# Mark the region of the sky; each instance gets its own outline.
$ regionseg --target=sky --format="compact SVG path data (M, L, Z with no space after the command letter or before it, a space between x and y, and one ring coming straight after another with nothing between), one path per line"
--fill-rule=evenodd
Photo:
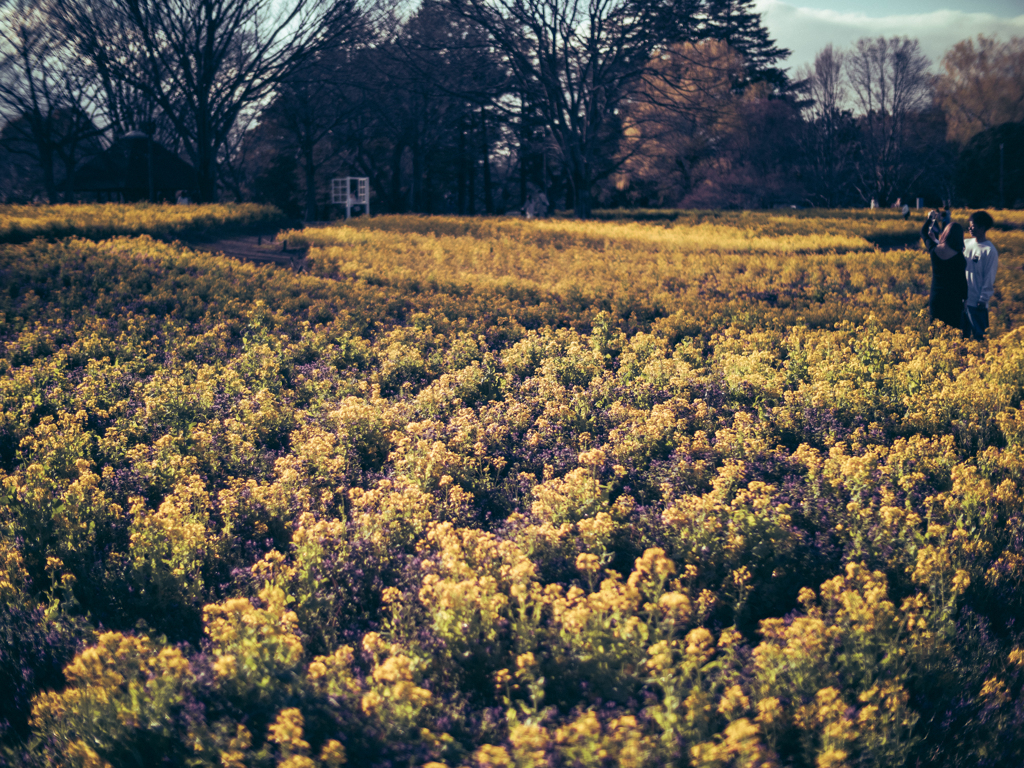
M755 0L754 8L760 13L769 32L779 45L793 52L783 64L793 78L801 66L812 63L816 53L829 43L840 49L849 49L858 38L899 35L918 39L924 54L932 60L936 70L944 53L957 42L980 33L1006 40L1014 36L1024 39L1024 0L953 0L858 0Z

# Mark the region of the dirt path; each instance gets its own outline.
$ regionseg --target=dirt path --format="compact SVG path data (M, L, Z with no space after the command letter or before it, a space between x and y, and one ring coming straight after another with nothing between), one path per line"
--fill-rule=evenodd
M308 248L288 248L286 242L277 239L277 235L249 236L202 242L192 242L188 244L193 249L258 263L271 263L300 270L305 266L305 258Z

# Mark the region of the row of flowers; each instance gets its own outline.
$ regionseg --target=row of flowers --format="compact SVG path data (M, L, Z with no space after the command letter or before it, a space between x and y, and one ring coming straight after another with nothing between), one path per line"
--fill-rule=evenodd
M409 293L440 290L457 295L487 293L539 308L557 304L533 324L574 324L585 328L599 310L633 321L630 329L648 329L653 321L674 339L732 326L749 330L792 326L829 327L842 320L862 324L872 312L887 327L927 326L927 319L914 316L926 307L931 265L916 249L920 224L887 214L853 217L837 212L792 217L762 212L737 212L714 215L690 213L694 220L665 226L619 222L535 221L441 217L375 217L344 227L309 228L288 233L289 243L315 246L314 269L317 276L395 286ZM994 305L993 329L999 333L1024 322L1020 309L1024 294L1024 275L1015 265L1024 248L1024 231L1009 230L993 233L1004 259ZM1012 217L1013 212L997 212L1000 217Z
M0 457L0 675L11 694L0 701L5 758L32 764L362 765L541 766L1016 764L1024 757L1024 641L1020 636L1024 546L1024 338L1009 330L980 345L926 322L917 288L905 287L899 301L870 288L904 272L921 281L923 258L912 252L780 253L758 261L759 276L737 270L751 255L724 253L699 268L737 278L694 282L685 258L674 262L686 285L659 312L617 302L615 277L662 269L607 265L640 236L595 223L592 246L547 247L548 259L575 270L587 292L571 297L537 265L546 228L516 222L520 238L411 232L429 219L317 232L337 244L310 250L308 274L246 265L141 238L3 247ZM795 264L842 257L848 274L818 298ZM756 282L792 287L804 320L748 287ZM534 287L512 290L499 279L514 250ZM999 233L1003 269L1009 276L1023 254L1012 233ZM999 283L1004 318L1019 311L1009 280ZM457 257L473 268L427 275ZM714 323L684 321L698 306ZM495 248L492 274L479 246Z
M184 239L273 232L287 224L287 218L272 206L248 204L194 205L189 206L136 204L67 204L42 206L30 205L0 205L0 243L23 243L39 237L53 239L71 236L85 237L96 240L122 235L146 234L163 239Z

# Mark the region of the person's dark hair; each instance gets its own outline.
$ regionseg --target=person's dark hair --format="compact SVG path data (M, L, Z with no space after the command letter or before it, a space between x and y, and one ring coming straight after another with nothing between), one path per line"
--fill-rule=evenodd
M938 244L943 245L958 253L963 253L965 246L963 232L963 228L958 223L950 223L944 230L939 238Z
M976 228L986 231L994 226L994 221L990 214L985 211L975 211L969 218L969 222L974 222Z

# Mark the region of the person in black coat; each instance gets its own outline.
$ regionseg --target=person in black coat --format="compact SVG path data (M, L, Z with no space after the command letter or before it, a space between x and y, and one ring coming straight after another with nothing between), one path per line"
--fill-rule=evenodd
M930 254L932 269L932 279L929 300L929 310L932 318L937 319L952 327L960 328L964 302L967 296L966 263L964 253L964 240L962 227L955 223L948 224L936 238L933 226L938 218L938 213L933 211L922 227L921 236L925 247Z

